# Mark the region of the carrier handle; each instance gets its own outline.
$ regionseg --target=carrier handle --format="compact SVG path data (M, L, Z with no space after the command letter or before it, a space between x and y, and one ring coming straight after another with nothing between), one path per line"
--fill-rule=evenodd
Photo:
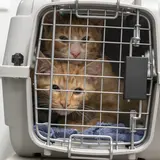
M78 134L74 134L69 137L68 152L68 158L74 159L78 159L91 160L112 160L113 158L113 141L112 137L103 135L88 135ZM74 138L83 138L81 139L86 138L102 138L107 140L110 142L108 142L110 147L109 150L109 156L108 158L96 157L98 156L94 157L91 157L88 155L84 153L82 154L77 154L77 152L75 156L74 155L75 153L72 152L72 144L73 142L71 141L74 141ZM74 146L73 149L74 151Z
M79 9L79 0L75 0L76 8L76 16L79 18L86 18L101 19L116 19L118 16L118 14L120 6L120 0L117 0L116 5L116 11L114 16L92 16L84 15L80 15L78 11Z

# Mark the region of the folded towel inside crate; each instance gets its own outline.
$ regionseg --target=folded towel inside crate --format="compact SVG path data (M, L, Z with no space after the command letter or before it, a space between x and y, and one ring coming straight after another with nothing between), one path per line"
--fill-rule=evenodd
M66 138L68 138L73 134L93 135L103 135L112 137L113 141L116 141L116 137L118 137L118 140L118 141L129 142L131 141L131 133L129 129L124 129L125 125L121 123L117 125L118 124L108 123L97 123L95 127L92 127L84 130L83 133L76 130L77 129L72 129L56 127L51 127L50 132L50 138L54 138L55 139L60 138L64 138L64 134ZM48 135L48 125L46 124L41 124L43 125L38 125L38 130L39 132L42 136L47 137ZM134 141L136 142L141 140L142 139L144 135L144 131L142 130L137 130L134 134ZM35 124L34 129L35 133L37 134L36 126ZM110 126L109 128L103 127L97 127L100 126ZM121 127L117 129L116 127ZM118 136L116 135L118 134Z

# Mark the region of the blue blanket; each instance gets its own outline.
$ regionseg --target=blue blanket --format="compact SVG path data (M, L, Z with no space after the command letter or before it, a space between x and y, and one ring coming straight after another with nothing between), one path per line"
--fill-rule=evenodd
M107 123L98 123L97 122L96 127L92 127L85 130L84 131L83 133L79 132L75 129L67 129L56 127L52 127L50 131L50 138L55 138L53 139L59 138L63 138L64 136L64 132L65 134L66 132L65 137L68 138L73 134L77 134L92 135L100 135L111 136L114 142L116 139L117 129L118 131L118 141L129 142L131 141L131 134L130 130L125 129L107 128L97 127L100 126L112 126L117 127L117 125L117 124ZM38 129L41 135L45 137L47 137L48 133L48 127L45 123L44 125L38 125ZM137 130L134 134L134 138L135 142L136 142L142 139L144 135L144 131L140 130ZM121 123L119 124L118 125L118 127L125 127L125 125ZM34 126L34 130L36 134L37 133L36 128L36 126Z

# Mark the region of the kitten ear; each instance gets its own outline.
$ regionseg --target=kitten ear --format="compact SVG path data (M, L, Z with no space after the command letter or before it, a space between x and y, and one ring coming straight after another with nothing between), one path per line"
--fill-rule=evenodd
M50 73L51 71L51 64L50 60L46 59L38 59L38 72L41 73ZM39 57L42 58L46 58L42 52L40 50Z
M91 21L89 23L93 25L103 26L104 24L104 20L102 19L92 19L88 20Z
M65 24L69 23L70 15L68 14L64 14L60 12L57 12L56 19L56 23Z
M44 23L53 23L53 12L51 12L47 14L44 19Z
M93 62L89 63L86 67L86 74L88 75L95 76L102 75L102 63L100 62ZM97 77L87 77L87 80L91 82L92 84L94 82L96 84L99 78ZM85 66L83 69L83 74L84 72Z
M102 63L100 62L93 62L89 63L86 67L88 68L86 68L87 70L87 74L92 75L101 75L102 73Z
M62 12L57 12L56 15L56 21L62 23L64 23L64 20L68 19L70 16L71 15L60 13ZM53 25L53 14L55 13L51 12L47 14L44 19L44 23L52 23Z

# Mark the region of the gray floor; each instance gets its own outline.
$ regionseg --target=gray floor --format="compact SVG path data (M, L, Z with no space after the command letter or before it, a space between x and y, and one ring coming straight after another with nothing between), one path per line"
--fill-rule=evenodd
M43 160L41 159L37 158L39 159L31 158L22 158L18 156L16 154L6 159L7 160Z
M70 160L68 159L57 159L49 158L51 159L41 158L26 158L20 157L15 154L13 154L13 155L6 159L7 160ZM120 159L113 159L116 160L129 160L125 157L121 157ZM73 160L73 159L72 158L72 160ZM98 159L97 158L97 160L98 160ZM107 159L106 158L106 160L107 160ZM109 159L108 158L108 160L109 160Z
M22 157L20 157L15 154L14 155L6 159L6 160L51 160L51 159L42 159L42 158L22 158ZM59 160L67 160L67 159L59 159ZM58 160L57 158L56 160ZM53 159L52 159L53 160Z

